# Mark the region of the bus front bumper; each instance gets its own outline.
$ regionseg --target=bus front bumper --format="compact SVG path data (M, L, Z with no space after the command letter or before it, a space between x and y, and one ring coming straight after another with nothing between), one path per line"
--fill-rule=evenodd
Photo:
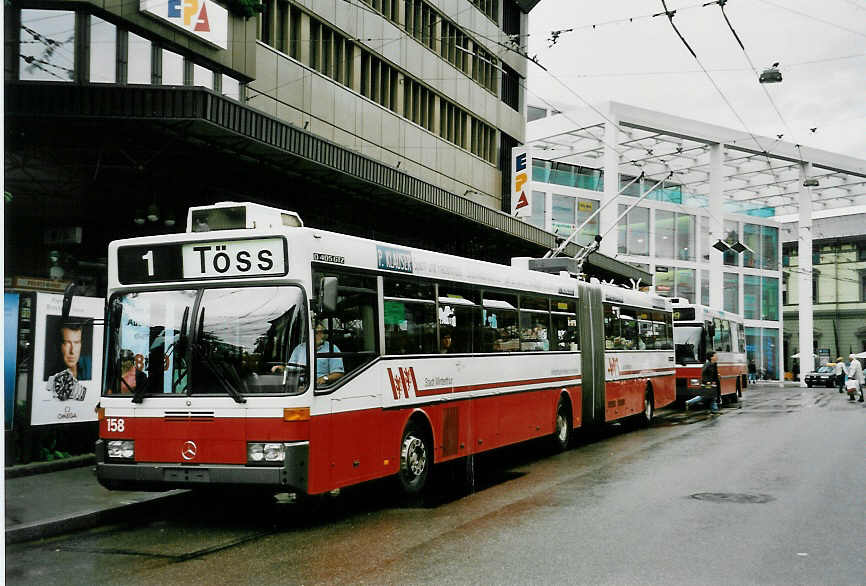
M183 465L172 463L130 462L115 461L108 458L104 440L99 439L95 447L97 481L106 488L114 490L168 490L176 488L202 488L209 485L218 486L241 485L250 487L273 488L279 491L297 491L306 492L308 478L309 442L296 442L286 445L286 458L282 465L272 466L209 464Z

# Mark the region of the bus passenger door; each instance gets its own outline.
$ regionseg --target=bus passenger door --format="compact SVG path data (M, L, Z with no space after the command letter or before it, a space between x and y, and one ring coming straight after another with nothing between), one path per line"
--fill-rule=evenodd
M372 380L374 369L369 369L357 377L357 383L343 386L330 395L331 414L329 424L329 438L330 478L332 486L344 486L375 477L381 469L380 437L381 425L376 424L381 417L381 395L370 391L378 387Z

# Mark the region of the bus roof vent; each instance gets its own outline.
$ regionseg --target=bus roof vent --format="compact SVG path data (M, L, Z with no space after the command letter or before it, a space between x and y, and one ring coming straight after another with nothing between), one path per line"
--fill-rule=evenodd
M206 232L220 230L247 229L274 230L283 227L303 227L303 222L297 213L259 204L248 202L220 202L213 205L193 207L189 209L187 221L187 232Z

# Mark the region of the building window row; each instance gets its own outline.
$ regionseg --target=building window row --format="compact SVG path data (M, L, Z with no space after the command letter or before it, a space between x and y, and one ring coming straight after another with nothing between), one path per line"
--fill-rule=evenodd
M575 187L600 192L604 190L603 174L602 170L572 164L558 161L549 161L533 158L532 163L532 175L533 181L548 183L570 187Z
M455 24L446 18L424 0L406 0L405 5L406 32L432 51L438 53L440 56L493 94L498 94L498 77L497 72L500 68L498 59L474 42Z
M479 46L475 45L474 53L473 72L472 77L477 83L494 94L498 94L498 77L497 73L500 69L498 61L493 55Z
M468 122L469 116L466 112L449 102L442 100L440 110L440 121L439 136L444 139L465 148Z
M374 10L380 13L387 19L395 23L399 23L399 0L360 0L368 5Z
M441 26L441 34L440 53L441 57L450 63L457 69L468 75L471 73L471 58L473 55L469 48L469 38L465 33L450 21L443 20Z
M309 51L309 66L329 78L438 135L442 138L492 163L497 161L497 130L372 53L317 19L309 17L310 38ZM300 31L301 12L293 9L285 12L289 19L284 28L289 31ZM264 11L260 34L266 30L277 30L267 19L269 12ZM304 54L292 33L283 46L296 47L295 53ZM360 69L356 81L354 67L357 59ZM400 93L400 83L404 87Z
M425 86L413 80L406 78L403 83L404 97L404 105L403 116L413 122L432 132L436 131L434 126L435 120L436 94ZM453 140L449 141L462 146L462 145Z
M499 2L498 0L471 0L472 4L473 4L492 21L498 24Z
M730 250L723 253L723 263L727 266L739 266L742 258L742 267L779 270L779 235L777 227L759 225L747 223L742 223L742 234L740 234L740 223L734 220L725 220L723 224L724 240L730 246L739 241L749 249L740 254Z
M241 98L243 85L238 79L215 70L191 55L181 54L93 15L69 11L34 9L22 9L20 13L18 75L20 80L123 84L194 86L205 87L237 100ZM80 65L76 67L76 44L81 44L81 54L85 56ZM77 38L75 30L86 30L82 38ZM82 27L77 26L81 19L85 19Z

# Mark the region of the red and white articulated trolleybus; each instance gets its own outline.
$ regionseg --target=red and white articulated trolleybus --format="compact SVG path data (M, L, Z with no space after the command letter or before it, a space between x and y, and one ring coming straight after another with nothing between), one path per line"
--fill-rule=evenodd
M720 401L737 402L748 383L745 334L742 316L700 305L690 304L680 299L673 299L674 333L676 360L676 393L678 401L685 401L701 393L701 372L708 351L715 351L718 357L717 364L720 382Z
M186 234L117 240L109 246L105 382L100 407L97 478L111 489L163 489L183 486L242 485L310 495L385 476L396 476L409 494L423 490L434 464L546 435L564 450L574 428L632 417L650 422L655 409L673 402L675 394L672 312L669 301L661 297L528 269L525 262L506 266L395 245L304 227L297 214L251 203L223 203L189 210Z

